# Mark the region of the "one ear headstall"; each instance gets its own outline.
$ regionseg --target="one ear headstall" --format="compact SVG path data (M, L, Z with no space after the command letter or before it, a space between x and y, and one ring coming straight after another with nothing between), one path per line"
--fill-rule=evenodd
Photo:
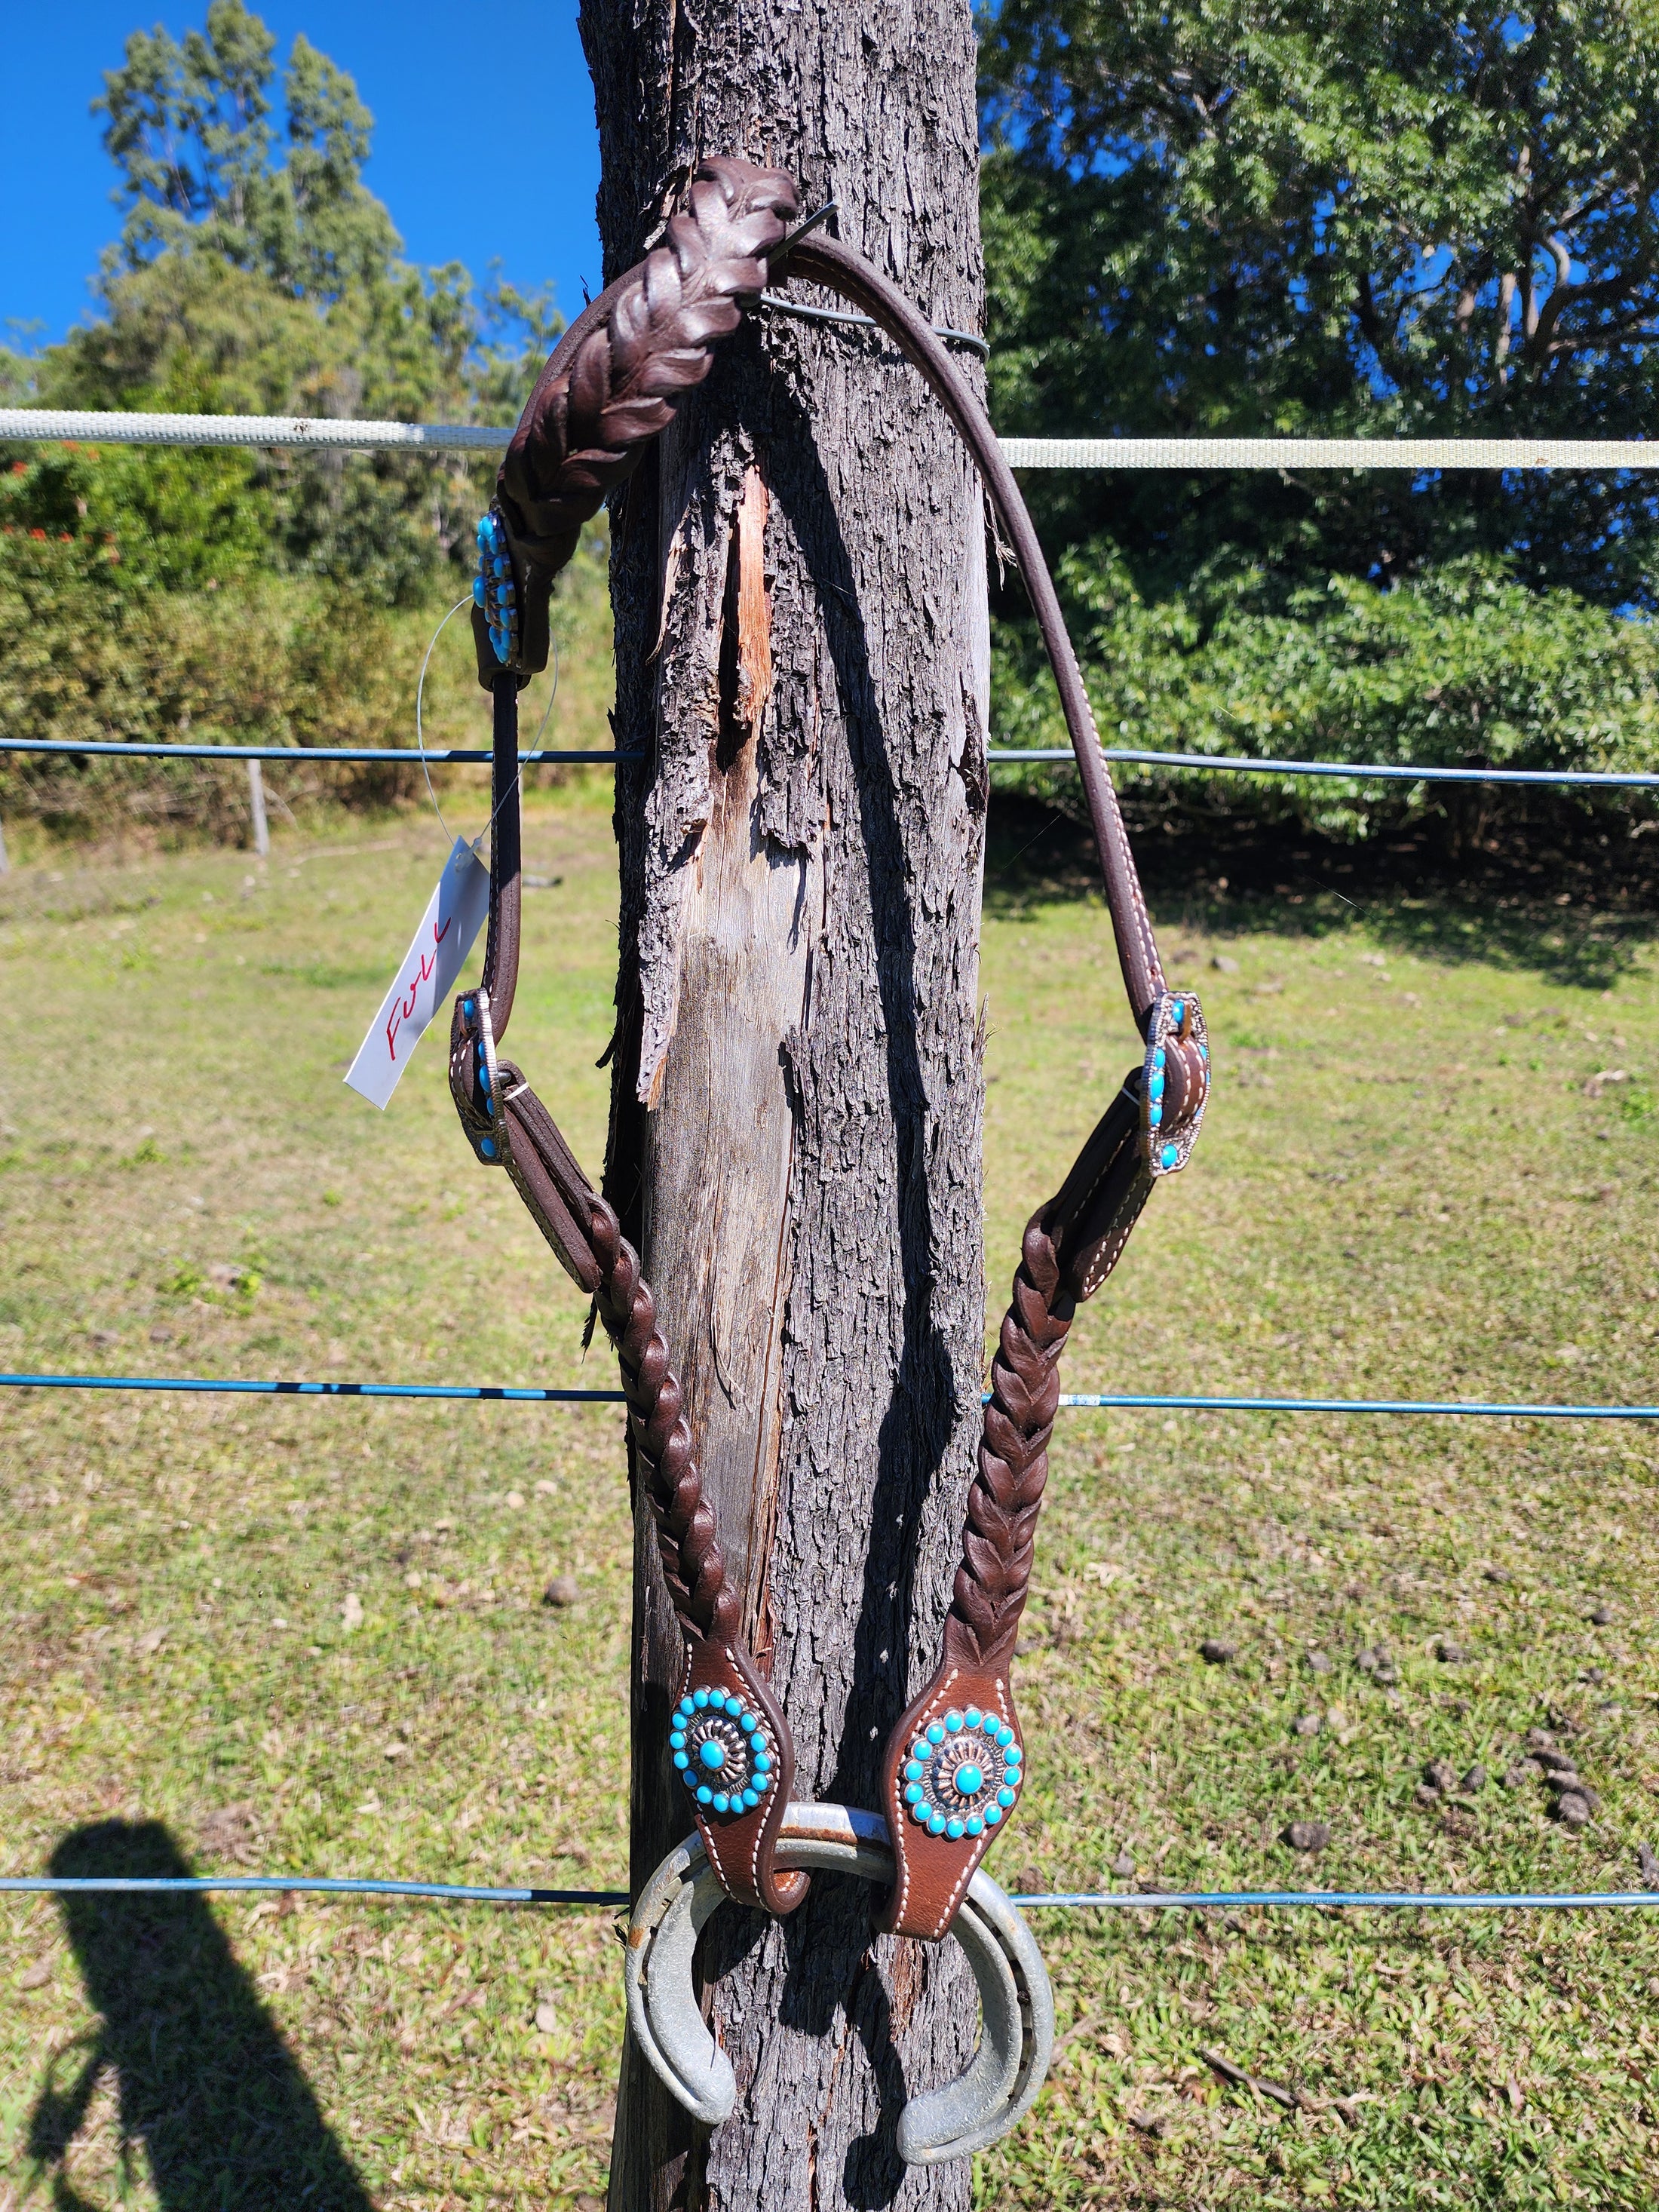
M727 1577L669 1353L637 1255L516 1066L499 1057L516 986L520 907L516 692L547 663L550 587L607 492L625 478L712 365L713 350L782 270L830 289L872 318L922 374L969 447L1012 544L1049 656L1089 806L1127 992L1145 1048L1059 1192L1030 1222L999 1346L939 1668L896 1728L884 1752L882 1794L896 1874L879 1923L897 1932L937 1940L951 1924L984 1852L1019 1802L1024 1760L1008 1674L1029 1583L1063 1346L1075 1310L1109 1274L1155 1182L1184 1166L1202 1120L1211 1079L1203 1018L1195 998L1169 988L1076 659L1036 533L982 408L924 318L860 255L822 234L788 235L800 201L787 174L714 156L700 164L683 210L645 260L596 298L565 333L538 380L501 467L492 508L480 524L473 624L479 677L495 701L490 914L483 981L456 1000L451 1034L450 1088L478 1160L505 1169L566 1273L591 1295L619 1359L635 1447L687 1655L669 1741L709 1864L727 1894L778 1915L802 1901L809 1876L776 1863L795 1765L787 1723L740 1634L741 1601Z

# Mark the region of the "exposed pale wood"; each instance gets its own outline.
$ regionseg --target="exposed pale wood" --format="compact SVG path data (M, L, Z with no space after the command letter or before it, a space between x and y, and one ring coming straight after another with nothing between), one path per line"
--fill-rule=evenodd
M609 1192L641 1247L689 1398L708 1495L798 1743L800 1793L874 1805L879 1746L937 1647L977 1426L983 1326L977 955L988 677L981 500L969 469L916 377L878 340L775 319L744 332L612 510L620 741L650 756L617 775L623 931ZM975 329L981 316L973 31L966 0L779 7L757 0L585 0L580 21L599 95L607 277L635 260L703 151L734 151L787 167L936 320ZM613 2212L680 2204L781 2212L965 2206L966 2165L906 2172L890 2147L902 2099L965 2063L975 2028L971 1988L954 1950L871 1941L866 1896L823 1888L782 1929L728 1909L707 1939L712 2014L740 2081L734 2118L701 2143L632 2056L625 2059L611 2185ZM632 1872L640 1881L688 1826L665 1758L665 1718L679 1655L648 1535L637 1545Z

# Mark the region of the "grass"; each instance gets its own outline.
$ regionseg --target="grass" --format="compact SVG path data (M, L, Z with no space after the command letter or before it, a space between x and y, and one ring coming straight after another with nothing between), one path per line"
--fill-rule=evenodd
M629 1529L612 1411L12 1395L0 1411L2 1823L7 1868L287 1868L617 1887L623 1877ZM1627 1887L1659 1829L1659 1674L1650 1643L1659 1438L1628 1425L1064 1415L1018 1681L1034 1780L991 1869L1006 1886ZM1069 1388L1659 1401L1655 1203L1659 1008L1651 920L1588 886L1489 901L1404 860L1372 866L1271 847L1260 873L1194 845L1153 879L1163 939L1210 1012L1218 1091L1195 1166L1158 1197L1115 1280L1073 1333ZM0 1364L20 1368L609 1382L579 1352L581 1307L503 1187L465 1158L430 1038L384 1119L338 1081L436 873L441 840L418 817L279 842L267 868L220 853L79 870L47 854L0 888L5 1090L0 1095ZM268 1901L78 1906L0 1899L0 2186L14 2206L597 2206L602 2200L622 2004L610 1915ZM1028 2207L1645 2206L1654 2197L1659 1929L1644 1916L1181 1914L1042 1916L1062 2033L1051 2081L1025 2128L979 2162L979 2201ZM997 820L982 973L990 1007L988 1240L1000 1303L1025 1212L1052 1186L1133 1054L1097 908L1079 900L1073 848L1015 810ZM602 1153L616 900L605 787L538 796L527 820L527 948L514 1045L590 1164ZM1538 1726L1570 1743L1601 1806L1582 1834L1552 1820L1540 1783L1498 1784ZM1495 1778L1419 1802L1426 1761ZM1331 1828L1314 1857L1280 1841L1296 1819ZM1229 2086L1206 2050L1269 2088Z

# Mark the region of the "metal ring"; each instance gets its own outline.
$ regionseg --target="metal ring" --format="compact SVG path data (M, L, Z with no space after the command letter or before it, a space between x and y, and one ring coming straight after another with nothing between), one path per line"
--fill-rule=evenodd
M1053 1996L1040 1952L1024 1919L982 1869L975 1874L950 1929L967 1954L980 1993L982 2027L974 2057L961 2077L909 2100L897 2123L896 2148L905 2163L920 2166L964 2156L1009 2131L1030 2107L1047 2073L1054 2037ZM629 2028L647 2061L676 2099L697 2119L712 2127L729 2118L737 2100L734 2070L704 2021L693 1978L692 1960L699 1934L726 1899L696 1836L671 1851L645 1888L630 1921L624 1972ZM776 1865L855 1875L879 1887L890 1887L896 1870L885 1822L878 1815L837 1805L791 1803L776 1842Z

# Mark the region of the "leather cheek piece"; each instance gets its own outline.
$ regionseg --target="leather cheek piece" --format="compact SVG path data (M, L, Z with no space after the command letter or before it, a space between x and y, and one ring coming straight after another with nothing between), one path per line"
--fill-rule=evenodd
M1007 1778L1007 1747L986 1731L993 1722L1012 1735L1012 1746L1024 1757L1006 1666L990 1669L945 1667L909 1708L890 1737L883 1774L884 1808L896 1860L894 1886L872 1917L882 1931L937 1942L948 1930L972 1877L1009 1813L998 1799L1018 1794L994 1785ZM958 1785L963 1776L974 1785L970 1790Z
M678 1754L690 1763L676 1770L687 1778L686 1794L708 1858L723 1887L733 1899L782 1917L798 1908L807 1894L811 1878L803 1872L780 1873L774 1863L778 1833L792 1800L795 1768L792 1740L784 1713L742 1646L712 1636L689 1642L679 1719L685 1700L704 1696L712 1702L695 1710L689 1735L694 1747ZM752 1744L763 1740L770 1766L759 1804L734 1811L720 1808L712 1802L722 1769L701 1766L696 1747L697 1727L720 1729L726 1761L747 1760L747 1778L754 1781ZM720 1713L716 1699L737 1703L741 1711ZM762 1724L753 1732L741 1727L744 1717ZM698 1790L707 1790L711 1802L702 1802Z

